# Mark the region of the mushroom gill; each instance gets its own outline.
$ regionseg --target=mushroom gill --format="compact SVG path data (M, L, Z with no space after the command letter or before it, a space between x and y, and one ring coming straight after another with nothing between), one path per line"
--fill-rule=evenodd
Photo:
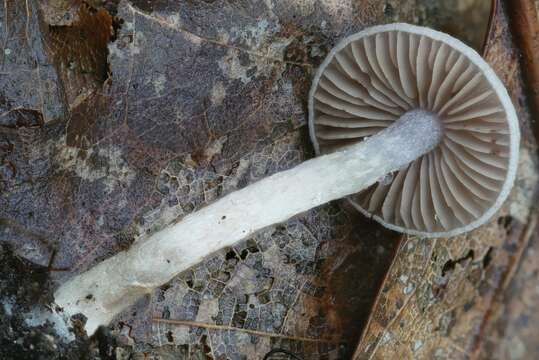
M363 140L388 126L408 111L422 109L434 113L442 123L443 137L439 145L433 150L351 198L354 205L384 224L397 230L414 233L450 232L468 225L479 219L496 204L509 174L510 158L514 154L507 109L502 98L507 96L505 89L498 89L494 74L475 52L457 40L429 29L403 24L378 27L382 30L359 33L346 39L332 51L319 71L311 92L313 97L310 109L311 135L318 153L328 153L355 142Z

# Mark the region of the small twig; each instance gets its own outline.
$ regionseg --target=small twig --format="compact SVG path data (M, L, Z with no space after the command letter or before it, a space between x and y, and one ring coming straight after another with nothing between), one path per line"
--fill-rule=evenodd
M501 286L501 290L505 291L514 277L517 270L518 270L521 260L523 254L528 245L531 238L535 231L537 225L538 215L537 213L533 212L529 221L527 224L522 237L519 239L520 245L512 260L514 260L510 263L510 267L505 275Z
M338 341L331 339L325 339L319 338L319 339L297 336L292 336L280 334L248 329L233 327L229 326L205 323L194 321L184 320L170 319L156 318L152 318L153 322L161 323L165 323L173 325L181 326L194 327L218 330L222 330L243 332L248 333L254 335L268 337L281 338L296 341L310 342L321 343L339 343Z

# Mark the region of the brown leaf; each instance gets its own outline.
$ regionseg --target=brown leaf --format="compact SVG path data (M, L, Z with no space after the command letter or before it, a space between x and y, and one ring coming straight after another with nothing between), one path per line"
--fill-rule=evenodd
M515 189L496 220L466 235L450 239L437 239L431 243L409 238L401 248L391 267L383 290L378 299L369 323L356 350L355 359L414 358L512 358L516 355L532 358L537 346L537 333L532 330L533 326L519 324L516 319L528 315L531 308L520 303L519 299L522 293L532 294L518 281L529 279L531 284L536 277L519 273L519 268L529 252L533 253L531 246L536 229L537 214L530 210L536 196L539 173L536 156L536 144L530 126L529 110L525 105L525 95L518 59L518 53L511 41L504 5L498 7L483 55L505 84L513 100L520 118L523 139L520 162ZM502 315L505 301L517 308L510 314ZM528 337L511 334L511 330L520 331ZM511 287L518 289L519 293L513 295Z
M50 267L53 277L57 283L128 247L134 241L199 208L218 197L313 156L306 128L306 100L313 71L338 39L373 24L395 21L418 22L446 30L454 17L445 1L441 12L433 2L364 0L353 2L242 1L212 0L200 1L146 0L98 1L27 1L8 1L0 9L0 19L6 32L0 76L0 165L0 239L12 243L21 256ZM356 213L343 200L317 208L214 255L162 287L121 316L112 328L128 350L132 344L157 356L205 356L218 359L239 357L258 358L272 348L284 347L309 359L321 357L347 358L365 327L357 353L361 357L430 357L439 354L459 358L488 347L477 336L487 334L498 321L498 300L513 287L510 279L522 279L513 286L529 294L516 264L530 257L525 249L528 215L538 175L527 111L518 63L501 10L489 39L486 56L507 86L517 106L524 131L523 159L516 190L501 214L487 226L460 238L429 241L405 239ZM520 313L519 302L509 313L508 324ZM459 25L447 29L468 36ZM478 46L476 33L465 39Z

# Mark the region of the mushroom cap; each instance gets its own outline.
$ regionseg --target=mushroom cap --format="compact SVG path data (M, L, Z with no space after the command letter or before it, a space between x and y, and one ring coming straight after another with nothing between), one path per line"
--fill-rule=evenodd
M442 123L443 136L438 146L400 170L388 175L368 188L348 198L352 204L363 213L393 230L425 237L449 237L474 229L487 221L500 207L508 195L514 181L517 165L520 134L515 110L504 86L489 65L471 48L451 36L428 28L400 23L372 27L343 39L329 54L316 73L309 96L309 122L311 139L317 155L328 153L371 136L389 125L407 111L419 108L435 113Z

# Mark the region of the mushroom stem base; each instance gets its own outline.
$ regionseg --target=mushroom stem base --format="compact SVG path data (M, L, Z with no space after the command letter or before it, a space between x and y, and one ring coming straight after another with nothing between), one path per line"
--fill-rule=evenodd
M369 139L336 152L307 161L293 168L273 175L226 196L145 239L140 239L128 250L117 254L105 260L86 272L76 276L61 286L55 293L55 301L69 315L81 313L87 317L86 331L92 335L99 325L106 325L119 313L138 299L200 261L210 254L224 247L230 246L264 228L284 221L298 214L325 203L357 192L373 184L385 175L402 167L434 148L440 140L442 130L436 116L423 110L415 110L406 113L392 125Z

